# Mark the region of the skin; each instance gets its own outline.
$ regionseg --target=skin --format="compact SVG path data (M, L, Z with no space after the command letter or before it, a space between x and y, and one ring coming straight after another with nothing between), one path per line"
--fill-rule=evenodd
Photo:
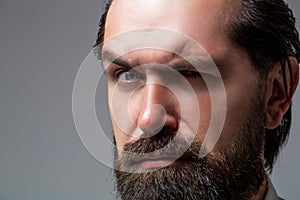
M230 17L234 15L238 7L235 1L225 0L212 0L208 1L202 0L183 1L179 0L134 0L126 1L118 0L113 2L106 21L104 40L108 40L119 34L132 30L142 28L162 28L176 31L185 34L201 44L214 61L220 63L225 67L220 70L224 82L227 98L227 110L225 123L220 138L211 153L217 152L229 145L236 132L247 119L251 103L249 96L255 96L258 74L254 69L246 51L230 41L227 36L227 27ZM183 121L187 127L193 127L193 110L187 107L181 108L175 94L166 88L158 84L147 84L142 87L131 96L128 106L128 113L132 123L128 129L132 132L139 128L146 132L150 129L160 128L160 122L165 121L163 125L175 131L180 130L179 121ZM269 73L266 85L266 119L263 123L266 128L276 128L280 122L282 116L287 110L290 104L283 94L283 84L280 66L276 64L273 70ZM201 80L187 77L187 79L195 91L199 107L201 111L199 123L195 137L195 141L203 142L211 117L211 103L209 93L206 87L200 88ZM122 59L127 61L133 65L145 65L151 63L167 64L176 58L171 53L155 50L142 50L123 55ZM139 137L133 137L118 126L113 116L112 121L117 148L121 150L125 144L136 141ZM113 65L105 69L108 79L108 96L111 115L115 115L112 108L113 91L116 86L115 72L123 66ZM170 163L162 158L157 160L143 163L143 167L149 168L162 167ZM297 86L298 78L297 63L295 59L291 59L294 79L293 89ZM266 189L266 182L263 182L259 191L251 199L262 199ZM162 78L160 74L152 70L144 70L148 79ZM181 43L172 41L166 44L170 49L180 48ZM158 104L163 106L166 112L163 116L154 106ZM186 109L188 114L183 116L179 109ZM104 47L104 51L113 51L113 49L108 49ZM143 42L142 36L139 41Z
M208 3L204 1L189 3L183 3L180 1L172 1L172 8L164 9L169 6L169 1L149 1L142 2L134 1L118 1L114 2L108 14L106 29L104 38L108 39L121 33L135 29L152 27L157 28L165 28L177 31L185 34L194 39L203 46L210 56L215 60L220 60L227 67L226 74L222 74L227 94L227 108L228 108L226 124L224 128L229 127L233 127L238 128L241 121L247 120L244 114L248 112L247 107L250 103L247 95L254 92L254 88L257 75L254 71L250 61L246 52L231 43L222 30L223 22L219 20L225 15L230 15L223 13L221 15L219 11L224 9L224 5L220 3ZM178 103L168 101L163 103L160 97L166 90L158 85L151 85L142 90L143 94L135 98L140 98L132 101L132 103L139 104L145 102L144 105L136 106L129 110L133 122L140 126L146 126L150 121L151 116L149 110L153 104L158 103L169 108L166 124L170 124L170 126L176 126L175 122L179 120L178 113L174 114L170 114L174 110L178 112ZM147 50L129 55L127 59L134 60L140 64L145 64L155 62L163 64L168 63L171 57L168 53L163 53L159 51L150 53ZM200 117L204 118L200 123L201 129L206 130L210 117L210 103L208 91L198 91L195 86L200 109L204 114ZM125 143L129 142L126 134L118 131L118 127L114 125L117 146L122 147ZM115 84L110 76L108 82L109 96L110 99L112 95L112 90ZM231 137L230 130L223 130L229 134L223 136L220 140L225 142L221 146L226 145L225 141ZM173 100L172 94L166 94L164 98L168 97ZM173 43L170 49L174 49L178 46ZM203 133L196 136L203 140ZM172 18L176 11L177 19ZM193 15L194 21L188 18ZM145 98L146 100L141 102L141 98ZM108 74L114 73L108 70ZM234 75L239 73L239 77ZM164 105L169 103L171 106ZM114 24L112 27L108 24Z

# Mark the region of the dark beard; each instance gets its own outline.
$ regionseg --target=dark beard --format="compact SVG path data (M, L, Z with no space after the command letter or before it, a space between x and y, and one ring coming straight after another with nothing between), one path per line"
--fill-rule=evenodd
M177 162L183 162L179 165L172 165L156 170L145 170L141 173L137 173L141 169L135 168L130 165L136 158L123 153L116 155L115 165L116 167L115 173L117 184L117 188L119 197L124 200L188 200L205 199L209 200L224 199L250 199L258 190L264 179L265 173L261 156L263 147L264 129L263 123L264 117L262 98L256 100L253 104L254 109L249 109L254 112L250 114L247 122L239 132L235 133L229 146L225 149L221 151L209 154L203 158L199 158L199 151L201 147L201 143L194 142ZM129 152L148 153L166 146L164 152L158 152L164 154L175 153L180 149L185 148L187 144L183 141L176 141L172 144L169 143L175 135L164 129L161 132L150 138L143 138L134 143L125 145L124 150Z

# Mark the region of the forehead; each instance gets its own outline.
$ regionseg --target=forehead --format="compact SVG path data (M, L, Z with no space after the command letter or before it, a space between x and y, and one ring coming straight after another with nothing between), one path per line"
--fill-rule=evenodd
M133 30L144 28L159 28L173 30L182 33L195 40L209 52L216 54L220 53L221 54L230 49L230 42L227 36L227 26L231 18L236 11L237 6L236 5L235 0L157 0L114 0L108 13L105 28L104 40L106 40L123 33ZM176 41L170 44L174 46L174 48L178 48L180 41Z

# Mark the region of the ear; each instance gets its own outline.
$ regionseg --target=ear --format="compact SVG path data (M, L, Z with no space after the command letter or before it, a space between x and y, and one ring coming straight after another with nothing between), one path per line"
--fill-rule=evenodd
M280 125L283 116L289 108L291 103L291 99L297 87L299 79L299 65L295 57L289 57L292 72L290 76L289 68L287 62L285 69L287 85L287 91L285 90L284 83L283 74L280 62L277 62L269 73L268 75L268 79L266 95L266 111L265 124L265 128L270 129L274 129ZM291 84L291 77L293 81Z

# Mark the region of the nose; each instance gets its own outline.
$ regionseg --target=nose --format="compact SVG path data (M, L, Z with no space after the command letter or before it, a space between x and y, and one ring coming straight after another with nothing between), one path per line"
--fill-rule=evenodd
M143 133L149 137L154 135L164 128L171 132L176 132L178 128L179 122L179 104L177 99L174 93L164 86L157 84L147 84L143 89L142 102L143 102L140 108L140 111L138 115L137 122L138 127L143 131Z

